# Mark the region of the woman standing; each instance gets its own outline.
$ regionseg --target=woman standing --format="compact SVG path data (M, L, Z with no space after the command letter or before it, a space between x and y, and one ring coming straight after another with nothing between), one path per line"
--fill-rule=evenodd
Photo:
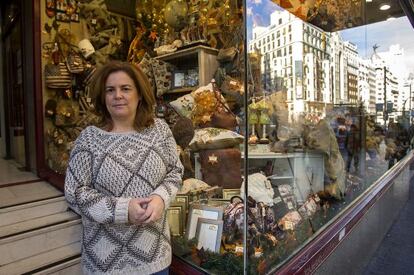
M102 119L99 127L91 126L84 129L76 141L72 151L65 181L65 196L71 208L82 216L83 229L82 242L82 266L84 274L167 274L172 257L168 224L166 220L165 210L181 185L183 169L176 151L176 145L169 127L161 120L155 119L153 110L155 101L149 82L142 70L128 63L112 62L100 68L95 77L92 87L95 106Z

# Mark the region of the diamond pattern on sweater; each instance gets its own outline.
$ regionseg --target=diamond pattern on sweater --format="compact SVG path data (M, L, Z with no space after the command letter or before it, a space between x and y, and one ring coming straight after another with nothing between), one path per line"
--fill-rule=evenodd
M142 169L140 166L145 160L148 156L149 148L149 144L141 142L142 140L134 138L123 138L119 146L115 147L111 153L111 157L115 160L120 164L132 172L137 170L137 168Z
M138 190L141 195L141 197L146 197L150 195L153 192L154 188L151 184L150 182L143 178L138 175L134 175L131 180L131 183L127 186L126 187L122 194L124 197L131 196L131 194L137 194Z
M101 260L102 263L107 262L113 259L113 258L116 254L116 251L119 250L119 247L113 245L113 242L104 235L101 235L97 242L91 247L91 251L95 251L91 254L93 255L96 254L96 257Z
M139 238L140 242L138 243L133 243L130 248L136 251L141 251L146 257L150 258L154 252L154 247L152 244L157 242L159 238L159 233L157 232L152 231L148 230L141 230L139 233Z
M160 183L163 178L163 175L165 175L167 171L166 169L166 165L162 159L160 157L155 151L151 150L148 154L146 159L142 164L141 169L136 173L143 178L152 185L153 188L158 185L159 181Z
M112 195L116 196L120 196L126 185L129 184L132 175L129 170L125 169L122 165L111 157L107 156L103 161L102 165L101 165L97 175L96 182L96 188L100 189L104 191L111 189L112 191ZM123 171L123 173L114 173L111 171Z

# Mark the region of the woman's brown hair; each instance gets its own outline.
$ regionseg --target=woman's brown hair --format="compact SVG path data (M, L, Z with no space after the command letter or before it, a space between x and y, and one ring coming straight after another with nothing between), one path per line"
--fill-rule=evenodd
M112 61L99 68L95 74L91 84L91 95L94 101L96 111L101 118L99 126L104 129L110 131L113 127L113 122L105 103L105 87L107 79L112 73L121 71L126 73L134 82L138 95L140 98L134 122L134 128L138 131L151 126L154 124L154 114L155 98L150 85L149 81L147 77L140 67L126 62L116 61Z

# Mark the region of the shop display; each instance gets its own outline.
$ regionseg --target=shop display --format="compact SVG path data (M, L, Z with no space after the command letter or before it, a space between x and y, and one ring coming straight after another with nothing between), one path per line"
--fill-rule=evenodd
M216 149L229 148L236 147L243 142L244 137L235 132L225 129L216 128L208 127L209 128L196 129L193 139L190 141L189 146L193 151L196 151L208 149Z
M294 17L281 15L284 9L301 18L305 36L313 32L306 29L310 22L330 31L360 24L360 1L334 1L306 0L267 1L266 5L281 14L269 30L279 28L273 35L261 36L265 28L252 32L252 37L244 37L243 25L251 19L256 28L259 1L247 1L247 8L239 0L216 0L196 1L182 0L152 1L136 0L135 19L109 12L103 0L86 1L45 1L46 22L42 48L43 60L45 152L47 165L55 172L64 175L73 143L84 127L98 122L89 90L89 86L96 70L101 64L113 59L124 60L139 66L147 75L157 102L154 111L157 117L167 122L177 143L177 152L185 169L182 187L166 212L170 228L174 254L211 274L243 274L243 254L248 254L249 274L270 274L336 216L384 172L389 163L396 160L400 145L396 140L386 140L373 119L368 119L362 107L334 104L329 97L339 96L335 82L328 82L340 72L323 71L335 67L331 62L338 53L328 53L330 35L313 35L321 47L309 50L307 42L303 45L292 40L293 28L286 20ZM306 79L305 74L317 70L313 78ZM248 18L242 18L244 8L248 10ZM323 74L327 83L319 84ZM320 95L322 88L330 95ZM249 40L245 49L244 38ZM245 243L248 251L242 250Z

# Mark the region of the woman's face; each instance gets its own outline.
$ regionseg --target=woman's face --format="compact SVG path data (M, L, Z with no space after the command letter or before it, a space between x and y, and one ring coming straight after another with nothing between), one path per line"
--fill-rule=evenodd
M118 71L110 74L107 79L105 87L105 103L111 117L114 122L115 123L120 120L133 122L135 118L138 104L140 99L139 98L138 92L134 82L129 76L128 74L122 71Z

